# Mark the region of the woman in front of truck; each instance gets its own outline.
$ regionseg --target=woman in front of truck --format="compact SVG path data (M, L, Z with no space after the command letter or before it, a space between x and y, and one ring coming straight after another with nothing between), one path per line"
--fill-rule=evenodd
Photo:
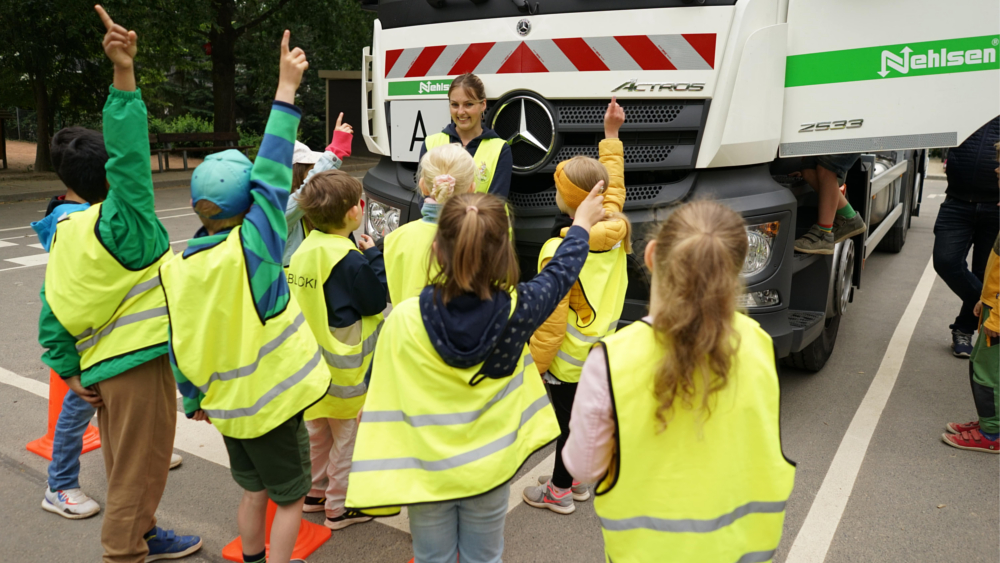
M449 143L460 143L474 159L476 166L475 192L487 193L506 199L509 193L512 170L512 157L510 147L492 130L483 126L482 120L486 110L486 98L484 84L475 74L463 74L453 80L448 93L452 122L439 133L427 137L424 141L420 154L421 159L428 150Z

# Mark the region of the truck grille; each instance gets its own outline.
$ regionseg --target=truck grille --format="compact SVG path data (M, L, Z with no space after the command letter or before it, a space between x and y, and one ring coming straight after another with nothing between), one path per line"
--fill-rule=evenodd
M619 102L627 112L627 119L629 123L644 124L664 124L673 122L685 107L684 103L630 103L626 101ZM595 104L587 102L566 102L558 107L558 118L560 124L603 124L603 118L607 108L607 104Z
M509 200L515 207L522 208L547 208L556 206L554 188L540 192L532 193L523 193L512 191L509 196ZM642 201L655 199L667 184L646 184L644 185L627 186L626 201Z
M624 150L625 165L634 164L649 164L663 162L667 160L675 145L659 145L633 146L625 145ZM597 159L599 155L599 146L565 146L556 154L555 163L570 159L578 155L586 156Z

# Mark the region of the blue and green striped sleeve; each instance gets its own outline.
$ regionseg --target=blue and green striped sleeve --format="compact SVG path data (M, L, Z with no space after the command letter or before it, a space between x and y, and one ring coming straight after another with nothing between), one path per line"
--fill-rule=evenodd
M284 310L289 300L289 290L282 265L282 257L287 238L285 211L292 181L292 155L301 113L298 107L275 100L272 107L263 139L251 172L251 190L253 204L246 216L241 229L241 236L251 289L258 314L263 322Z

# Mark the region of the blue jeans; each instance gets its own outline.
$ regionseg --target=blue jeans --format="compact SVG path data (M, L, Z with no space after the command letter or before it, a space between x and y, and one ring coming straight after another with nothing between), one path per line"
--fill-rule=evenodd
M503 533L510 489L509 482L487 493L464 499L408 506L408 511L415 559L415 563L455 563L456 559L464 563L501 563L504 541Z
M941 205L934 228L935 239L933 253L934 269L954 293L962 300L963 304L951 328L970 334L974 333L978 325L978 320L972 312L981 295L985 270L991 249L1000 230L1000 210L995 203L971 203L948 196ZM971 247L972 251L972 266L970 271L967 259Z
M66 490L80 487L79 483L80 457L83 446L83 436L91 420L95 413L95 409L71 390L65 394L63 406L56 425L53 442L52 460L48 467L48 482L51 490Z

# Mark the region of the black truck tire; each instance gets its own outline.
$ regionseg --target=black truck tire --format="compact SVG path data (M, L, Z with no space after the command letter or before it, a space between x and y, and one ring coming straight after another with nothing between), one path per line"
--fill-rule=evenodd
M826 319L824 329L820 336L802 350L791 354L784 359L784 365L797 369L813 372L821 370L833 352L842 315L837 315L832 318Z

